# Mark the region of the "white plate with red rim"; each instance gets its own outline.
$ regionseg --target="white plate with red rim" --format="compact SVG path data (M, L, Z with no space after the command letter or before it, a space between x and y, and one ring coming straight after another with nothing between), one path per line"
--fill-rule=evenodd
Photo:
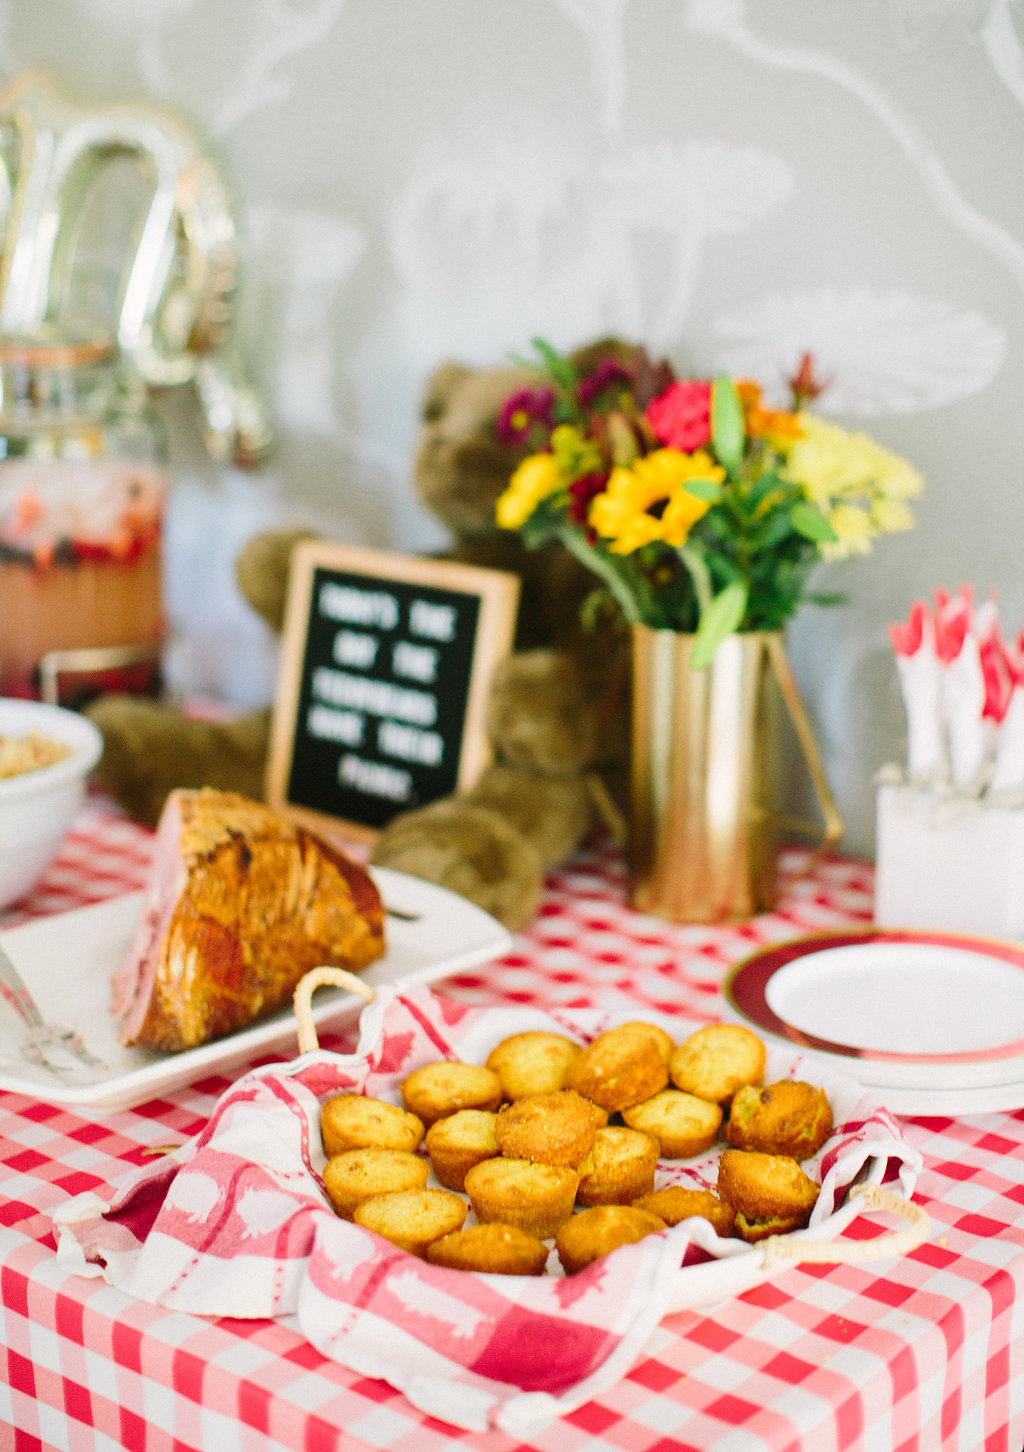
M46 1019L79 1030L89 1050L107 1065L106 1073L76 1068L57 1074L23 1060L19 1048L25 1029L13 1010L0 1000L0 1088L56 1104L108 1113L126 1109L211 1075L228 1073L258 1057L278 1053L291 1057L296 1053L296 1021L290 1005L269 1018L216 1041L174 1054L158 1054L120 1044L117 1021L110 1011L110 981L128 949L142 908L143 892L134 892L86 907L25 923L0 933L0 941L16 965ZM494 918L467 900L437 886L392 869L369 868L387 907L385 955L357 976L369 985L426 983L488 963L508 951L513 937ZM356 1019L365 1001L341 989L319 989L313 1003L314 1022L335 1027Z
M814 935L764 948L731 969L723 989L731 1009L764 1035L803 1048L845 1070L867 1086L884 1091L884 1102L893 1112L911 1114L962 1114L1024 1107L1024 945L957 934L874 927Z

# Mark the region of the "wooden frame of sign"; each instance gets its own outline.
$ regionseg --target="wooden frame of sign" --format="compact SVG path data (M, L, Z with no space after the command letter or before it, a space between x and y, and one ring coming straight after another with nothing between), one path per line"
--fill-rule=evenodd
M319 541L302 541L293 552L272 725L266 796L270 806L313 828L372 842L392 817L472 785L489 758L484 716L494 668L512 647L520 580L512 573Z

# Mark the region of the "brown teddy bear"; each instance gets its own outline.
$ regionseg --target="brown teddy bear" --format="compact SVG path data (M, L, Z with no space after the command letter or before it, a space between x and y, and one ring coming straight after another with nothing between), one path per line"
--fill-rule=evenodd
M522 588L514 651L495 674L487 721L493 760L471 789L395 818L384 830L373 847L372 861L440 884L477 903L514 930L528 923L535 911L546 871L569 856L601 815L616 823L628 728L628 638L615 618L588 632L580 625L580 607L595 581L559 546L528 552L517 535L496 526L495 503L524 452L500 442L495 422L506 398L535 379L525 367L471 368L444 362L428 381L413 472L418 495L453 537L443 558L519 573ZM87 711L104 735L105 753L97 773L100 785L134 817L152 825L172 787L208 785L262 797L270 728L269 708L225 722L196 721L167 706L136 697L108 695ZM241 594L276 632L282 627L291 551L305 531L275 531L250 540L236 563ZM606 354L635 351L607 341L573 355L581 373Z

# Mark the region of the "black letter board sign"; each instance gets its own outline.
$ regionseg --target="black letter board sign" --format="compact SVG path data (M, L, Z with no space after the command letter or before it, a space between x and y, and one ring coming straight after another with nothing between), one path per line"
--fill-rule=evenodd
M493 668L511 648L519 590L518 577L503 572L316 541L303 541L293 554L272 733L267 793L270 806L316 825L370 841L393 817L470 785L487 761L485 710Z

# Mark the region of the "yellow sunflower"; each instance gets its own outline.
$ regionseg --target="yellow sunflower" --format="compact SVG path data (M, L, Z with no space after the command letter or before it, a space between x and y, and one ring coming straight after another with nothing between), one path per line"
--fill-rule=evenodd
M659 540L677 548L684 543L692 527L709 510L709 502L686 489L688 481L699 479L722 483L726 472L703 451L687 454L672 448L666 448L637 459L630 468L617 468L611 473L606 490L595 498L589 511L589 523L608 542L611 553L630 554L648 543Z
M496 502L496 516L499 526L511 530L520 528L532 515L541 502L561 487L562 478L557 462L551 453L542 453L529 456L520 463L510 478L509 484Z

